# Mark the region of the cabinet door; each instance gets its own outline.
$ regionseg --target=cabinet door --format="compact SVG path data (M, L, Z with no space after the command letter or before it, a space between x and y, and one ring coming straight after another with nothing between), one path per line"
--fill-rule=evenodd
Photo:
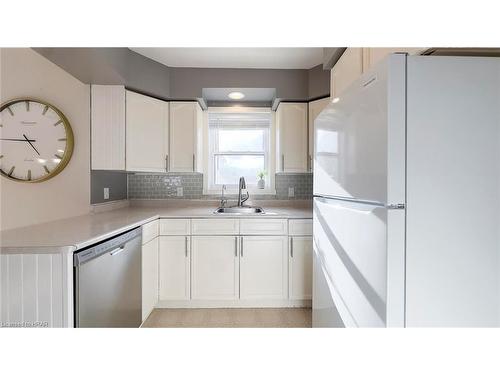
M308 133L307 126L307 119L308 111L307 103L280 103L276 114L278 147L277 148L277 161L278 171L285 172L307 172L307 137Z
M239 293L239 274L238 237L234 236L192 236L192 299L203 300L233 300L238 299Z
M363 48L347 48L333 68L331 72L331 97L339 97L345 89L349 87L351 83L361 76L363 69Z
M288 245L286 236L243 236L240 251L240 299L288 299Z
M142 246L142 320L144 321L156 305L158 301L158 252L159 240L157 236Z
M187 172L200 171L202 164L200 160L197 160L200 155L198 155L200 148L197 142L201 142L201 139L198 139L201 133L201 108L197 102L170 102L170 143L169 170L173 172Z
M308 170L312 171L313 169L314 142L314 121L321 112L331 101L330 97L325 98L321 99L315 101L309 102L308 109L309 110L308 117Z
M289 291L290 299L312 299L312 236L295 236L290 238L289 277Z
M127 171L155 172L167 172L168 138L169 106L168 102L163 101L129 91L126 91L126 167Z
M91 166L92 170L125 170L125 91L124 86L102 85L91 85Z
M159 255L159 296L160 300L190 300L190 240L189 236L160 236Z

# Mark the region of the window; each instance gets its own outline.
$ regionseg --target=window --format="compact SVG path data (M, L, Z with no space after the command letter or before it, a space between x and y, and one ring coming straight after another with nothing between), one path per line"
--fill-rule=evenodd
M265 171L267 172L265 190L267 193L271 187L269 178L270 162L270 147L271 115L270 110L262 111L253 111L243 110L239 112L232 111L228 112L209 112L208 118L209 134L209 158L208 189L212 191L219 191L223 184L230 190L236 190L240 176L245 177L248 189L252 190L257 188L258 172Z

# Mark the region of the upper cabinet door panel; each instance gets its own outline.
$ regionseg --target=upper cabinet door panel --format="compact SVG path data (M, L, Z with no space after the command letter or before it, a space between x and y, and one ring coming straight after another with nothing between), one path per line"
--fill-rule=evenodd
M92 85L91 90L91 166L92 170L125 170L125 90L124 86L101 85Z
M314 122L317 117L326 106L330 103L331 99L330 96L326 98L320 99L315 101L309 102L308 109L309 110L308 117L308 158L309 156L308 164L308 168L311 172L313 169L314 141Z
M198 156L198 143L202 139L198 140L201 124L201 109L197 102L170 102L170 143L169 170L172 172L191 172L199 170L201 166Z
M167 102L129 91L126 92L126 127L127 131L126 138L126 171L161 172L167 171L168 139L169 111L169 103Z
M307 143L308 131L307 127L308 103L281 103L278 108L277 113L277 128L278 152L277 169L282 172L307 172Z
M427 48L419 47L410 48L406 47L396 47L392 48L363 48L363 73L369 69L382 60L390 54L395 53L407 53L411 55L416 54L423 52Z
M332 69L331 74L331 97L338 97L354 81L363 73L363 48L347 48L346 50Z

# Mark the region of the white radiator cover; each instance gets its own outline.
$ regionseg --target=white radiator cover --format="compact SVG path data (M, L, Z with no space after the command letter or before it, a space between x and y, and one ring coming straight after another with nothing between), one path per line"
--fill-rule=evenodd
M55 253L53 254L0 254L0 326L5 327L11 326L22 327L73 327L73 275L71 254Z

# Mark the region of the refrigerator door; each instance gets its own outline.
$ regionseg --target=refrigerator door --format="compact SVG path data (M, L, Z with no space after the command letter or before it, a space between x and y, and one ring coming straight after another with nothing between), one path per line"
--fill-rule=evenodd
M400 203L404 202L405 121L405 77L406 55L392 55L352 84L346 91L323 110L314 123L315 156L314 163L314 194L358 199L363 201Z
M313 326L326 325L322 310L330 312L332 326L342 326L334 323L338 320L335 316L337 311L345 327L386 327L387 306L387 276L388 210L384 206L318 198L314 198L314 237L315 257L313 303ZM325 296L326 292L330 293L331 304ZM401 212L404 210L393 210Z

